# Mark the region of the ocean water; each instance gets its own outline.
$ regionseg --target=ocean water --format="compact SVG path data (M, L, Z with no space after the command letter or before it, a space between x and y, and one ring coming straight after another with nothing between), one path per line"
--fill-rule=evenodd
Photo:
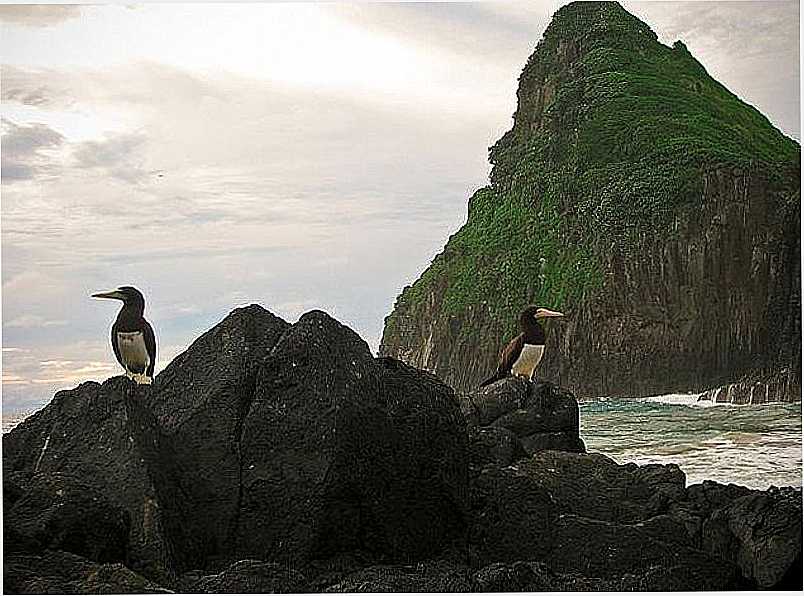
M771 486L802 486L802 429L801 404L730 405L696 401L697 395L664 395L640 399L603 398L580 402L581 435L589 450L603 453L620 463L677 463L686 474L688 485L709 479L725 483L730 482L763 490ZM2 430L5 434L25 418L27 413L2 418Z
M581 435L590 451L602 452L620 463L677 463L686 474L688 485L708 479L765 490L770 486L802 486L802 430L801 403L787 404L737 405L696 402L697 395L685 395L667 395L638 399L601 398L582 402L580 406Z

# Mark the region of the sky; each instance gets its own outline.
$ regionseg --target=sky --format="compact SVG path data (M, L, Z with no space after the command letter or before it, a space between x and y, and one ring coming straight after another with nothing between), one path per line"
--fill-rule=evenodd
M120 303L90 299L90 293L133 284L143 291L159 344L157 372L235 307L257 302L292 323L307 310L319 307L357 331L376 351L384 320L404 286L412 283L465 221L468 196L488 181L487 149L512 125L518 75L561 1L465 3L370 3L62 5L0 5L0 79L2 123L2 402L4 415L34 410L48 402L56 390L120 373L109 343L109 329ZM680 39L716 79L764 113L780 130L800 141L798 2L642 2L622 4L650 25L664 44Z

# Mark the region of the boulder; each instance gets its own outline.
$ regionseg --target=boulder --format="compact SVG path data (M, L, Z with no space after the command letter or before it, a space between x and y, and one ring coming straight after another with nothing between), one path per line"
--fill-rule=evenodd
M417 560L432 555L451 539L463 534L469 514L468 446L466 425L453 390L431 374L409 366L394 358L384 357L375 360L381 374L381 396L386 417L392 432L376 445L377 456L372 465L371 483L363 489L370 502L379 499L379 504L373 506L380 533L373 541L365 540L361 547L367 549L376 545L379 551L399 561Z
M555 526L556 537L553 549L545 560L552 571L613 580L618 580L629 575L643 578L636 581L637 589L656 588L662 589L669 576L683 574L683 581L675 583L672 589L697 590L719 590L736 589L746 586L737 566L714 559L697 550L680 545L655 539L642 526L590 519L571 515L562 515ZM664 578L654 587L653 582L658 578Z
M518 561L510 564L496 563L486 566L475 573L473 577L473 590L482 592L635 592L695 591L701 585L706 585L706 578L695 577L695 571L690 575L686 574L684 569L676 567L651 567L646 570L625 573L620 576L610 577L588 576L578 573L557 573L542 562L532 561Z
M474 514L468 540L476 552L481 565L496 562L513 562L519 560L537 560L551 551L554 539L554 528L559 512L549 492L527 475L510 467L502 468L487 466L473 479L471 505Z
M514 433L507 429L499 427L469 427L469 457L470 465L475 468L481 468L489 463L502 467L509 465L528 456L521 442Z
M221 567L232 560L230 556L236 546L243 453L241 446L243 424L252 405L259 366L290 325L258 305L236 309L179 355L157 376L149 391L144 391L127 403L133 435L156 485L165 526L175 546L177 568L181 571L197 567Z
M740 497L718 509L702 523L702 547L716 557L724 558L739 565L745 576L755 581L760 588L787 589L801 589L802 535L802 497L800 489L787 488L781 489L773 488L763 492L753 492Z
M423 557L439 548L448 537L461 529L467 498L466 430L453 391L432 377L392 360L375 361L363 339L321 311L313 311L306 314L286 333L263 364L256 382L254 402L243 426L241 446L243 461L238 539L238 555L297 562L357 549L404 561Z
M577 401L572 394L548 382L532 382L519 377L510 377L478 389L464 396L462 400L462 410L470 426L502 428L512 432L520 441L527 453L551 449L579 452L585 452L585 446L579 436L579 414Z
M448 561L427 561L412 565L384 565L368 567L350 574L337 583L326 588L323 592L332 593L346 592L355 593L385 593L389 592L402 593L414 593L418 592L439 593L470 592L472 588L471 570L462 564Z
M3 436L3 483L13 487L15 505L31 490L25 509L35 502L41 502L43 519L48 519L63 531L72 528L65 536L71 536L91 515L90 511L126 511L130 523L125 550L126 566L157 581L167 580L172 570L171 549L162 528L160 508L152 482L129 430L124 400L126 394L143 395L150 390L146 387L137 388L124 377L113 377L103 383L87 382L72 390L58 391L50 403ZM70 547L88 554L97 547L97 556L109 556L108 549L122 530L122 525L110 522L113 528L111 541L102 546ZM35 514L30 508L23 516L22 508L17 512L28 520L22 524L31 529ZM87 511L81 509L88 505L83 489L99 499ZM70 488L57 498L57 483L69 483ZM53 538L48 532L32 531L49 543ZM97 530L108 521L95 520ZM49 495L55 500L49 504L41 501ZM67 508L61 512L55 509L58 502ZM67 512L75 513L76 519L68 519ZM110 552L119 552L116 545ZM88 536L95 530L87 528ZM48 478L59 476L59 480Z
M633 523L646 520L667 511L670 495L683 495L685 476L676 465L641 467L631 463L620 465L610 458L599 453L583 454L556 451L537 452L525 460L518 461L514 466L538 485L549 492L561 512L599 520L623 523Z
M544 564L524 561L517 561L513 563L492 563L475 572L473 576L473 591L482 592L535 592L550 591L551 586L552 572Z
M16 538L5 541L5 547L8 551L23 547L29 550L47 549L67 551L101 563L112 562L125 562L130 526L130 517L127 511L110 501L93 487L61 474L44 475L40 473L33 477L29 485L29 489L4 516L4 532Z
M134 572L119 563L100 564L71 553L47 550L40 553L5 553L3 564L3 583L4 593L11 594L115 594L170 593L170 591Z
M203 576L186 588L187 593L229 593L252 594L301 593L310 592L305 577L299 571L283 565L252 560L243 560L234 564L218 574Z
M155 381L150 393L127 401L133 434L157 488L168 532L176 548L178 572L198 569L219 572L241 558L297 564L359 549L400 560L415 560L435 550L463 527L468 498L465 424L452 390L432 376L390 359L373 359L366 343L352 331L319 310L307 313L291 327L258 306L237 310L175 360Z

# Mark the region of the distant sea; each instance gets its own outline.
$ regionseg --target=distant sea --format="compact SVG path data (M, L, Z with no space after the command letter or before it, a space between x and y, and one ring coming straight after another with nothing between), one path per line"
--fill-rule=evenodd
M801 403L787 404L737 405L696 402L697 395L666 395L639 399L602 398L580 402L581 435L590 451L602 452L620 463L677 463L686 474L688 484L709 480L740 484L751 488L766 489L770 486L802 486L802 428ZM29 414L19 414L2 418L2 433L8 432Z
M801 403L774 403L758 405L738 405L697 402L697 395L667 395L638 399L601 398L582 402L580 406L581 435L590 451L602 452L620 463L677 463L686 474L688 484L709 480L737 484L763 490L771 486L802 486L802 426Z

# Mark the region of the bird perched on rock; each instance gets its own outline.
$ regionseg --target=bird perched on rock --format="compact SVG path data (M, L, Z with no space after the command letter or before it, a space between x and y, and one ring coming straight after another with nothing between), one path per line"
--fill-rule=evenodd
M531 305L526 307L520 314L520 325L521 333L509 342L500 354L498 367L494 375L482 383L481 387L502 379L511 374L524 377L531 380L535 370L544 355L546 334L538 319L554 317L564 317L563 313Z
M156 341L152 327L144 317L145 301L141 292L132 286L123 286L114 291L92 294L94 298L114 299L123 301L123 305L111 329L111 342L114 353L119 363L125 368L127 378L134 380L138 384L150 384L153 378L153 374L156 358Z

